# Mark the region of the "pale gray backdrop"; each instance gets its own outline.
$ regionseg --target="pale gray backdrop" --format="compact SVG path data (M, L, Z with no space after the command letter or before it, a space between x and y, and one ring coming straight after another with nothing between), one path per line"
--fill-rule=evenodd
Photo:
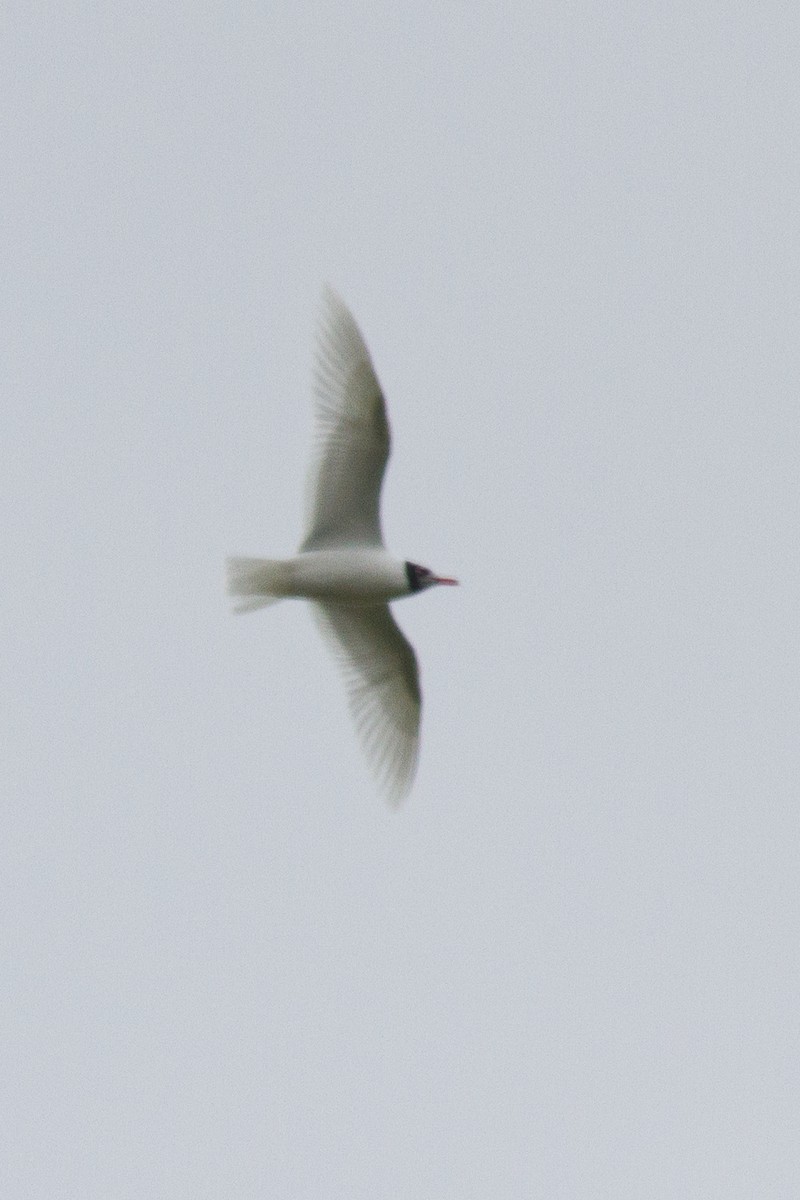
M800 1193L798 505L800 16L786 3L337 3L9 3L0 14L2 149L2 740L2 1031L0 1192L12 1200L197 1200L268 1197L374 1200L796 1198ZM394 814L376 796L350 728L340 682L302 604L234 618L222 590L225 553L290 553L297 542L311 427L310 370L315 306L327 278L360 320L389 399L396 443L383 508L392 547L464 583L397 606L421 659L426 700L421 768L409 803Z

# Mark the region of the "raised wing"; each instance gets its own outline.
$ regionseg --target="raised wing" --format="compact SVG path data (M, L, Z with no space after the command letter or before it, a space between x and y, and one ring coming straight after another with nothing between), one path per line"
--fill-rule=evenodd
M306 530L300 551L355 545L383 545L380 524L380 489L390 449L390 434L384 398L366 346L352 315L333 290L324 288L314 372L315 412L315 454L308 479Z
M390 803L397 805L411 789L418 756L421 698L416 657L413 649L397 625L387 605L361 607L314 603L313 608L319 624L337 659L344 675L350 710L367 759Z

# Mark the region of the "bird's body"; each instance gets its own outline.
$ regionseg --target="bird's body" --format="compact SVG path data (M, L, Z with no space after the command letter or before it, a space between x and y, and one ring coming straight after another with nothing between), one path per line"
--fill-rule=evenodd
M391 614L387 603L437 584L456 583L413 563L397 559L384 548L380 524L380 489L391 445L385 403L366 345L349 311L332 291L326 288L315 372L317 444L309 482L307 529L298 554L288 559L229 558L228 585L238 611L251 611L287 597L310 600L318 622L344 672L351 710L366 753L391 801L399 801L411 786L417 758L421 701L416 656Z
M384 603L411 594L404 562L398 561L381 548L358 547L303 552L285 561L287 585L285 596L364 605Z

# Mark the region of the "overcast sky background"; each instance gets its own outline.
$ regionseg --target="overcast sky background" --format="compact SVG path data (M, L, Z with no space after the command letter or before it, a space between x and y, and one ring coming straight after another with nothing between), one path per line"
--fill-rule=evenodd
M256 1197L419 1200L788 1198L800 1196L799 641L800 16L786 3L380 3L59 3L2 8L2 407L0 422L3 719L1 1193L15 1200ZM383 501L389 546L463 582L395 607L421 661L425 701L421 764L413 795L397 814L377 796L349 723L341 681L301 603L234 618L224 593L225 553L290 554L298 542L312 423L310 375L315 319L323 280L338 288L361 324L389 401L395 444Z

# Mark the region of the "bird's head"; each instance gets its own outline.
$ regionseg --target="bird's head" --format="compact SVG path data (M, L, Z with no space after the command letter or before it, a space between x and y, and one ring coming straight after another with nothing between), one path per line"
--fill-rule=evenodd
M447 585L452 586L457 585L458 581L452 578L438 576L428 568L406 561L405 568L410 592L414 592L438 585Z

